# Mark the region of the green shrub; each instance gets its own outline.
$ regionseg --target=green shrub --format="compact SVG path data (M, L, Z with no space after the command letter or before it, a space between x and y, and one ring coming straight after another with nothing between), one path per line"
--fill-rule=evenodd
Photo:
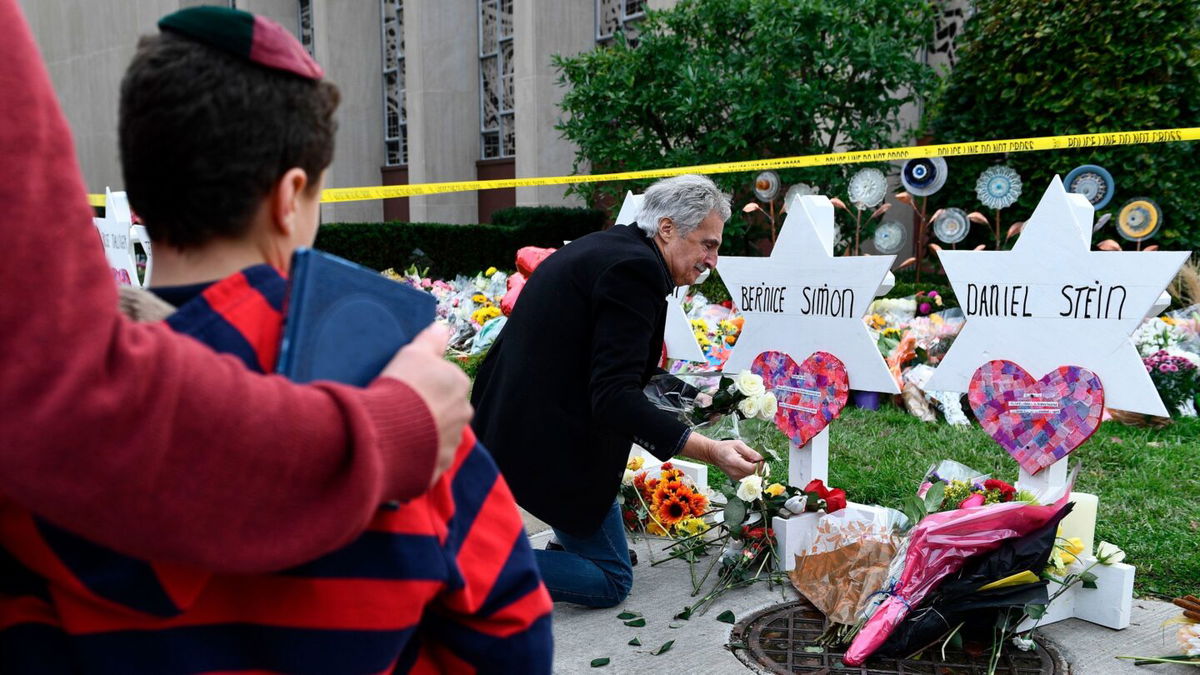
M976 14L966 22L958 43L958 60L928 121L937 143L1185 127L1195 127L1200 120L1200 5L1193 0L1125 0L1121 2L1045 2L1041 0L976 0ZM1020 173L1024 184L1020 202L1004 212L1003 228L1030 215L1055 173L1063 176L1080 163L1099 164L1112 172L1116 185L1113 199L1103 211L1115 214L1128 199L1148 196L1163 209L1163 225L1156 242L1166 249L1200 249L1200 228L1194 223L1194 201L1200 190L1200 147L1194 142L1167 143L956 158L949 159L949 180L942 192L930 199L930 210L953 205L969 211L981 209L973 188L982 169L1001 160ZM964 247L993 240L977 226ZM1117 237L1111 224L1096 235L1098 239Z
M590 231L601 230L607 223L607 214L601 209L544 206L527 207L519 206L496 210L492 215L492 224L506 227L535 226L557 226L567 228L587 222Z
M588 209L569 209L575 216L564 213L553 218L541 216L528 222L514 222L510 225L481 224L459 225L436 223L335 223L323 225L318 232L315 247L377 270L389 268L403 269L414 263L420 268L428 267L430 275L437 278L451 278L459 274L471 275L492 266L504 269L515 269L515 251L525 246L560 248L565 240L571 240L598 229L604 214Z

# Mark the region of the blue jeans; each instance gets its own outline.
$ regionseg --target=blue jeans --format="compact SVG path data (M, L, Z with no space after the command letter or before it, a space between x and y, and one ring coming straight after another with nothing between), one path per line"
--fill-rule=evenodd
M628 595L632 586L632 573L624 527L619 506L615 502L598 530L591 535L580 537L555 529L555 534L565 551L534 550L535 558L546 586L554 601L566 601L598 608L612 607L622 602Z

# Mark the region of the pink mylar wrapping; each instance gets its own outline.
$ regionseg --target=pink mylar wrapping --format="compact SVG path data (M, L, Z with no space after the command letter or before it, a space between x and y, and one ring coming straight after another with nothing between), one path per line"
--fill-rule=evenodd
M1054 504L1043 506L1017 502L971 507L935 513L924 518L910 533L903 567L898 580L883 592L886 596L854 639L842 660L848 665L860 666L881 646L896 627L945 577L958 571L969 557L996 549L1004 540L1025 535L1042 526L1070 499L1067 493Z

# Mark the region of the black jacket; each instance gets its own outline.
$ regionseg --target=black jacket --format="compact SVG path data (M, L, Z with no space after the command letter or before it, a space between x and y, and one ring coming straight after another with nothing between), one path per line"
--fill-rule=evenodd
M520 505L552 526L582 536L595 532L617 494L632 440L665 461L682 449L688 427L672 415L655 408L642 392L662 354L666 294L674 287L660 252L635 226L620 226L583 236L545 259L531 276L503 330L480 367L471 396L475 411L473 426L481 442L491 451Z

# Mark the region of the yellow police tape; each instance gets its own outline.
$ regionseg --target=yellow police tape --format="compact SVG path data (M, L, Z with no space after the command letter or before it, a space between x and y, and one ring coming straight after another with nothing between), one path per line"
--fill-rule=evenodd
M938 156L945 157L1052 150L1078 149L1113 146L1200 140L1200 127L1070 135L987 141L982 141L812 155L602 174L433 183L353 188L330 188L322 192L321 203L333 203L407 197L455 192L518 187L526 187L655 178L694 173L712 174L873 162L895 161ZM104 195L89 195L89 202L94 206L104 206Z

